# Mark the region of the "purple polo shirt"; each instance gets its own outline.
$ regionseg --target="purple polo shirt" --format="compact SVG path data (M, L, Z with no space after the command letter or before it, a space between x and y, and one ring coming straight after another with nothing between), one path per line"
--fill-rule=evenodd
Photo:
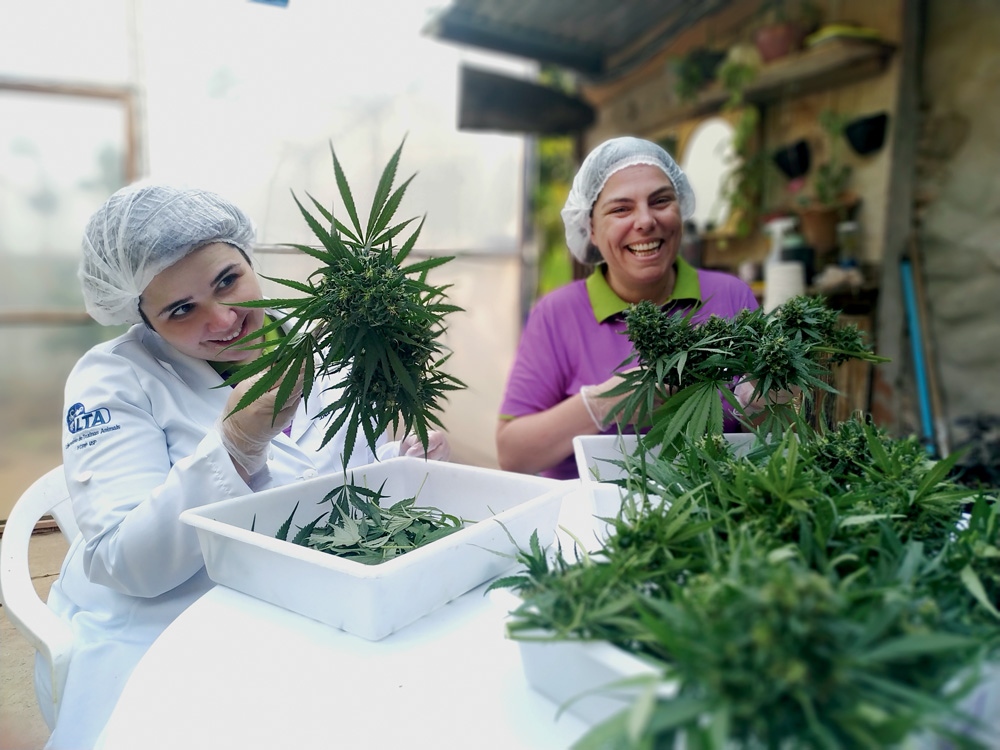
M602 383L618 370L625 358L634 358L634 349L627 337L622 314L629 306L609 288L600 265L588 279L573 282L550 293L536 303L525 325L500 408L500 419L509 419L545 411L578 392L581 386ZM696 269L679 257L676 262L677 281L667 307L677 312L686 312L701 301L705 304L693 315L693 322L700 323L713 314L729 319L744 309L756 309L758 304L750 288L736 277L726 273ZM574 456L570 456L541 475L559 479L569 479L578 477ZM730 432L739 428L728 402L724 401L725 429ZM617 434L618 426L613 424L604 434Z

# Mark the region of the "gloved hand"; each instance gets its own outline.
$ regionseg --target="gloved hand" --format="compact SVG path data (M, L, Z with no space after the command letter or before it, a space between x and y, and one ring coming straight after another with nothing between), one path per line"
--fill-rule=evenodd
M225 408L215 424L222 443L236 464L246 472L247 476L253 476L266 465L268 447L272 439L290 424L302 396L302 372L286 403L275 417L273 413L278 389L280 383L243 409L227 417L254 383L262 377L263 373L237 384L230 395Z
M408 434L402 441L400 446L399 455L404 456L409 456L447 462L450 457L450 446L445 433L435 430L430 430L427 435L428 441L426 452L417 435L412 433Z
M738 402L748 416L761 412L765 409L765 404L771 406L788 403L796 397L797 393L783 390L777 391L771 391L765 394L760 394L754 400L753 395L756 384L752 381L744 381L736 385L733 390Z
M615 374L601 384L581 386L580 391L581 398L598 431L603 431L612 421L617 420L624 424L634 424L638 415L634 414L625 419L620 412L619 405L630 394L627 392L612 396L606 395L612 390L623 383L625 378L620 374ZM662 404L662 399L657 398L654 403L654 408Z

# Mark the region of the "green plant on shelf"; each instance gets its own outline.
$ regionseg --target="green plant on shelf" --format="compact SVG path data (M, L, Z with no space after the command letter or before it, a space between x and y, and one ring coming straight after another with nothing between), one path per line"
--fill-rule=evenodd
M779 23L794 22L800 24L805 31L810 31L818 27L822 14L820 8L814 0L766 0L760 7L762 23Z
M717 75L720 84L729 96L722 109L737 109L745 105L745 90L758 76L758 66L744 59L739 54L728 58L719 66Z
M843 160L843 144L844 130L850 118L833 110L823 110L819 116L819 123L826 139L828 158L816 167L812 180L813 196L806 195L800 198L801 205L818 205L825 208L838 208L842 203L853 173L852 166Z
M736 113L732 145L734 158L732 168L728 173L724 187L725 194L737 237L747 237L757 227L771 167L771 160L756 146L761 113L756 106L746 102L746 90L757 77L758 69L746 54L740 54L737 49L718 69L719 82L729 95L722 111Z
M674 92L680 102L684 103L694 101L705 87L717 78L717 70L725 54L703 47L699 47L676 59L672 63L675 76Z

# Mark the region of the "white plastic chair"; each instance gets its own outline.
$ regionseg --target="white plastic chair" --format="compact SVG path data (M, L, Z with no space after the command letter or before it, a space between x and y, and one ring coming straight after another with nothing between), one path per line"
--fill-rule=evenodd
M0 601L7 616L18 630L50 664L53 706L50 711L42 710L43 715L56 718L73 648L73 637L70 627L47 608L36 592L31 580L28 561L28 549L31 536L38 521L47 513L52 515L65 538L71 543L80 532L73 513L61 464L36 480L20 497L10 512L0 542Z

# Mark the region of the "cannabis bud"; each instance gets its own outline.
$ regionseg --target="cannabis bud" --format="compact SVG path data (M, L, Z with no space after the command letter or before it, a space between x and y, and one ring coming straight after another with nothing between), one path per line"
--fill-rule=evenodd
M339 398L312 417L327 419L324 445L346 424L345 452L351 455L360 428L373 452L379 436L389 428L415 433L426 448L429 425L442 425L437 415L446 392L463 388L465 384L440 370L447 357L440 339L445 330L443 316L461 308L445 303L445 287L428 284L427 271L450 261L452 257L434 257L406 266L402 265L416 243L423 221L397 250L392 242L414 219L390 223L412 177L393 190L402 143L382 172L366 226L361 225L347 180L331 144L334 170L340 196L352 225L349 229L313 197L309 197L320 218L315 216L292 194L304 218L322 248L290 244L323 263L305 282L266 277L301 294L296 298L253 301L239 306L281 310L283 314L233 345L262 349L262 354L226 381L231 385L263 372L262 376L236 407L240 410L290 375L293 381L300 371L304 372L303 393L307 399L318 377L338 377ZM273 351L251 342L287 323L287 332ZM287 401L279 390L275 414Z

